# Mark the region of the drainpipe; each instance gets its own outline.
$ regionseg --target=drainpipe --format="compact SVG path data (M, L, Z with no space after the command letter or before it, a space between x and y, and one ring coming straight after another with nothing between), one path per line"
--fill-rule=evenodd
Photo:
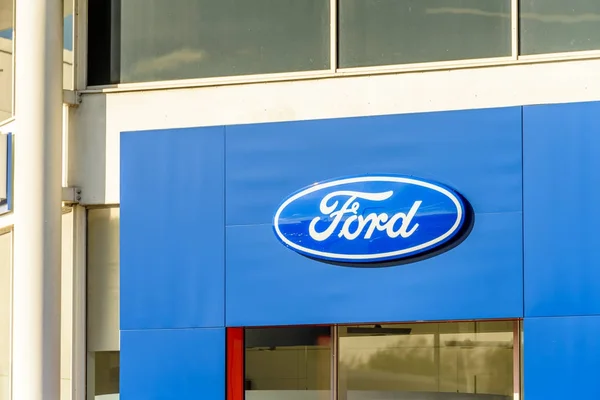
M12 398L18 400L58 400L60 396L60 335L61 229L62 89L63 31L63 3L59 0L17 0L16 5L15 46L15 109L17 128L15 136L14 199L13 327L12 344Z

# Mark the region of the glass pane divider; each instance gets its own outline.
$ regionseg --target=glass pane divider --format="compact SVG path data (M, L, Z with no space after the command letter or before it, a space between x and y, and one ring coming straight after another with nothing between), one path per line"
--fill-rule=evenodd
M333 324L331 328L331 382L330 386L331 400L337 400L338 396L338 339L338 325Z
M338 6L338 0L330 0L330 67L331 71L335 73L337 69L338 59Z
M522 369L521 360L521 321L515 321L513 325L513 385L514 389L513 400L520 400L521 394L521 367Z
M511 37L512 59L517 60L519 56L519 0L511 0Z

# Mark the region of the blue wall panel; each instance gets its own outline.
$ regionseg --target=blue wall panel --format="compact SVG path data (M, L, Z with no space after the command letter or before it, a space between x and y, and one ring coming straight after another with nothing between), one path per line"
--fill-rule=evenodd
M237 226L227 227L227 326L401 321L522 317L522 260L521 213L481 214L472 233L460 246L437 257L416 263L386 268L350 268L316 262L289 250L276 241L270 225Z
M120 375L121 373L120 400L186 400L191 399L214 400L223 400L225 396L225 328L205 328L198 329L124 331L121 335Z
M522 210L521 173L521 108L509 108L367 117L230 126L226 126L226 177L227 225L242 225L271 223L275 211L281 200L298 189L318 181L348 175L371 173L395 173L412 175L440 182L459 190L470 201L477 213L513 212Z
M524 107L524 197L525 311L527 316L586 315L600 314L600 244L600 122L600 103L575 103Z
M211 327L224 326L224 127L123 133L121 137L121 266L121 329Z
M586 317L528 318L524 320L524 398L530 400L596 399L600 399L600 382L597 375L600 370L600 317L594 316Z
M228 325L250 325L428 319L445 319L522 316L522 239L521 108L478 110L235 126L226 127L226 216L227 225L226 312ZM391 173L410 174L449 185L464 195L471 203L476 214L475 228L464 243L442 255L417 263L381 269L356 269L321 263L300 256L280 245L271 229L271 221L280 201L289 194L316 181L347 175L366 173Z
M598 230L600 219L600 123L600 102L450 112L124 133L121 142L121 399L223 399L225 394L225 325L236 326L526 317L524 324L524 393L527 399L600 398L596 376L600 366L600 315L600 290ZM367 173L410 174L449 185L465 196L475 211L475 225L469 237L460 245L440 255L415 263L384 268L350 268L323 263L300 256L279 243L272 231L272 216L283 197L311 183L346 175Z

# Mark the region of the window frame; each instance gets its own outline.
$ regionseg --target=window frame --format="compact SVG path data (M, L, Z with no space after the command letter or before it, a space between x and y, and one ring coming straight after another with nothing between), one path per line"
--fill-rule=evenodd
M103 351L110 352L120 352L120 330L116 331L117 339L116 347L106 348L99 350L94 346L88 335L90 320L94 317L92 312L88 315L89 296L88 292L89 264L90 255L88 249L88 243L90 236L90 230L95 228L90 223L90 212L99 211L116 211L118 221L120 225L120 205L109 205L78 207L80 211L77 237L80 241L77 248L81 256L79 263L79 273L77 280L78 297L76 314L79 328L81 333L78 341L74 343L77 347L77 362L80 367L77 383L78 387L78 397L72 400L94 400L96 396L95 391L96 361L95 357L97 352ZM114 312L119 313L119 306Z
M245 400L245 388L243 384L245 380L245 343L244 338L246 328L250 329L255 327L226 327L226 361L225 365L226 387L226 400ZM462 320L410 322L385 322L385 324L422 324L476 322L511 322L513 326L513 400L521 400L523 387L522 348L523 340L522 319L491 319L489 320ZM339 328L349 326L372 325L374 323L363 324L339 324L323 325L330 327L331 335L331 356L330 363L331 371L330 400L339 400L339 373L338 369L339 357ZM307 327L319 325L296 325L300 327ZM270 327L276 329L279 327L273 326ZM271 328L266 326L260 328Z
M451 69L465 69L495 66L506 66L575 60L600 59L600 50L577 51L531 55L519 55L519 0L510 0L511 6L511 55L500 57L431 62L348 68L338 68L338 5L340 0L330 0L330 68L323 70L246 75L145 82L98 85L87 85L87 26L82 22L87 21L87 0L75 0L75 8L76 12L75 25L76 38L75 43L75 57L76 89L83 93L107 93L187 88L273 82L297 81L328 78L377 75L446 70Z

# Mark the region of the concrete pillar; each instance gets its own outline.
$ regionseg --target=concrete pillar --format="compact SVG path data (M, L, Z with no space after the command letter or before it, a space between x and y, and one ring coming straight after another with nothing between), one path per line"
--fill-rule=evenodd
M61 219L62 97L63 5L61 0L17 0L16 4L15 45L15 108L17 127L15 134L14 209L13 338L12 398L16 400L58 400L60 395L60 299Z

